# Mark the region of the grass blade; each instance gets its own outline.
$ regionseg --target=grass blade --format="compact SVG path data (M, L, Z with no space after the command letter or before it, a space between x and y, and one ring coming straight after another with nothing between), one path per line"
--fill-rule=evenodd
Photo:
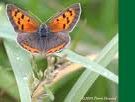
M84 96L88 90L93 84L97 78L98 78L99 74L92 71L88 69L86 69L75 84L65 99L65 101L63 102L80 102L81 100ZM118 49L118 35L116 35L108 45L102 50L100 54L95 61L105 67L106 66L110 63L115 54L117 53Z
M61 54L64 55L68 55L65 57L68 57L66 58L72 62L80 64L87 68L87 69L95 72L105 77L110 80L111 80L116 83L118 83L118 76L117 76L113 73L108 70L100 65L94 62L89 60L89 59L75 53L70 50L64 50L60 53L58 53L55 55L61 56ZM104 51L107 52L109 50L111 50L111 46L107 46L109 47ZM117 40L116 40L112 42L114 46L116 43L117 45ZM106 60L105 63L108 63L109 60ZM109 56L111 55L108 55L108 56L111 60L113 57L110 58ZM118 47L116 46L115 46L116 48Z
M6 50L8 56L13 70L17 83L20 95L21 101L22 102L31 102L31 94L29 86L29 82L33 74L33 73L30 61L30 56L17 46L15 42L7 40L4 40L4 43Z
M15 42L16 37L16 33L14 32L12 26L11 28L11 24L8 22L5 12L6 14L5 6L1 5L0 6L0 14L1 12L0 19L1 19L0 26L0 37L4 38L4 45L9 59L15 76L17 83L20 95L21 101L22 102L31 102L31 94L30 90L31 91L29 86L30 82L29 82L31 79L33 75L32 67L30 61L31 63L30 59L30 55L23 50L19 47L18 46Z

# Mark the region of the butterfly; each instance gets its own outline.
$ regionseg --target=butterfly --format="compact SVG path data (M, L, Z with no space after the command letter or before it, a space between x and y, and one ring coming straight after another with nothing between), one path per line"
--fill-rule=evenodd
M69 45L70 41L70 37L69 34L74 28L79 20L81 12L81 8L80 3L75 3L66 9L60 12L55 16L50 18L47 22L43 23L42 23L34 17L32 16L27 12L23 10L12 4L7 4L6 8L7 12L7 15L15 31L16 32L18 33L17 37L17 41L21 47L28 51L32 53L38 53L49 54L60 51Z

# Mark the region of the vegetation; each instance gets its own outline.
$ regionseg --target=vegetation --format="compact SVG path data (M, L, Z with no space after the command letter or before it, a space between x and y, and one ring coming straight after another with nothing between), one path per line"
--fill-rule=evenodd
M46 102L78 102L88 100L95 100L92 97L99 102L112 102L106 99L108 98L113 98L117 102L118 100L118 91L117 93L118 85L118 13L118 1L116 0L68 0L11 0L4 0L0 2L0 102L28 102L40 100L44 100ZM79 22L75 28L70 34L72 40L70 46L62 51L56 54L50 59L48 64L47 59L41 55L37 56L33 56L20 47L16 42L16 34L7 18L5 9L5 5L11 3L16 5L24 9L29 10L29 13L36 15L44 22L50 17L54 15L57 12L63 9L76 2L81 2L82 12L81 17ZM44 78L43 77L46 68L57 66L58 68L51 72L51 76ZM64 55L66 59L62 60ZM56 62L59 62L58 66ZM59 69L60 66L63 69ZM30 98L32 94L33 98ZM52 75L56 75L55 77ZM99 100L96 98L100 98Z

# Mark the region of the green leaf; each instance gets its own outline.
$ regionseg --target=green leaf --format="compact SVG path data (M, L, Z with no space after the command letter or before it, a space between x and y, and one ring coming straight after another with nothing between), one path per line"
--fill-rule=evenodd
M33 73L30 61L30 56L21 49L19 49L21 48L17 46L15 42L7 40L4 40L4 43L7 53L8 56L13 70L17 83L20 95L21 101L24 102L31 102L31 94L29 86L30 85L30 81L32 77Z
M4 38L4 45L10 62L16 79L20 95L21 101L22 102L31 102L31 90L29 86L30 86L30 82L32 79L33 74L30 58L31 58L30 54L29 54L25 51L20 48L15 42L16 34L13 30L13 28L12 28L10 23L8 21L5 13L6 13L5 9L3 8L6 8L2 5L0 5L0 14L1 12L0 18L2 22L0 24L0 37Z
M67 55L67 59L71 61L72 62L80 64L87 68L79 79L76 83L73 88L69 93L65 100L67 102L79 102L83 97L88 90L92 85L99 75L99 74L116 83L118 83L118 76L111 72L105 68L104 67L108 65L113 58L117 51L118 47L118 37L116 34L116 37L105 47L101 53L97 58L96 62L94 62L88 59L69 50L63 50L61 53L55 54L59 56L63 55ZM5 14L5 10L0 9L0 14L1 12L0 18L2 22L1 24L0 22L0 37L4 38L4 43L7 53L8 56L17 81L19 91L21 99L22 102L31 102L31 94L29 85L29 81L31 80L33 73L32 68L30 62L30 58L29 54L24 51L14 42L16 38L16 35L11 26L12 25L7 22L6 16L2 17L3 14L4 16ZM1 9L1 4L0 7Z
M3 91L5 91L15 98L18 99L19 99L19 95L15 80L13 76L14 75L10 75L12 74L6 71L8 70L4 70L4 68L0 67L0 88L3 89L5 90Z
M96 73L88 69L86 69L75 84L65 99L65 101L63 102L79 102L81 101L88 90L93 84L98 77L99 76L99 73ZM112 39L113 40L109 42L107 46L104 47L106 48L104 48L96 59L95 61L99 64L100 64L105 67L106 66L111 62L113 58L116 54L118 51L118 35L117 35ZM109 77L110 76L108 72L108 71L106 72L102 71L104 72L100 73L101 76L103 74L101 73L106 73L107 75L107 72ZM95 67L91 66L94 68L99 67L97 66L93 66Z
M60 53L56 53L57 56L61 56L66 55L66 59L70 60L72 62L80 64L87 68L88 70L93 71L105 77L110 80L111 80L116 83L118 83L118 76L108 70L102 66L92 61L91 60L80 55L71 51L71 50L66 49L66 50L61 51ZM118 42L113 42L113 44L116 44ZM108 62L106 59L106 64ZM110 46L107 48L110 49ZM116 48L118 47L116 46L115 46ZM111 59L114 57L110 58Z

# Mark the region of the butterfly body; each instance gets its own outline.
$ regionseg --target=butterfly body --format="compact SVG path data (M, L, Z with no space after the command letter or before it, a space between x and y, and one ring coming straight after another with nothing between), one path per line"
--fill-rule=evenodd
M45 24L41 24L38 30L38 33L40 37L48 37L52 35L50 31L48 26Z
M65 10L61 12L50 20L48 22L44 23L40 23L39 21L32 17L26 12L15 6L15 5L10 4L8 5L7 6L7 14L12 25L13 25L14 29L18 34L17 39L17 41L21 47L22 47L28 51L29 51L32 53L39 53L48 54L56 52L61 50L67 46L70 42L70 39L69 32L71 32L78 21L81 13L80 4L75 4Z

